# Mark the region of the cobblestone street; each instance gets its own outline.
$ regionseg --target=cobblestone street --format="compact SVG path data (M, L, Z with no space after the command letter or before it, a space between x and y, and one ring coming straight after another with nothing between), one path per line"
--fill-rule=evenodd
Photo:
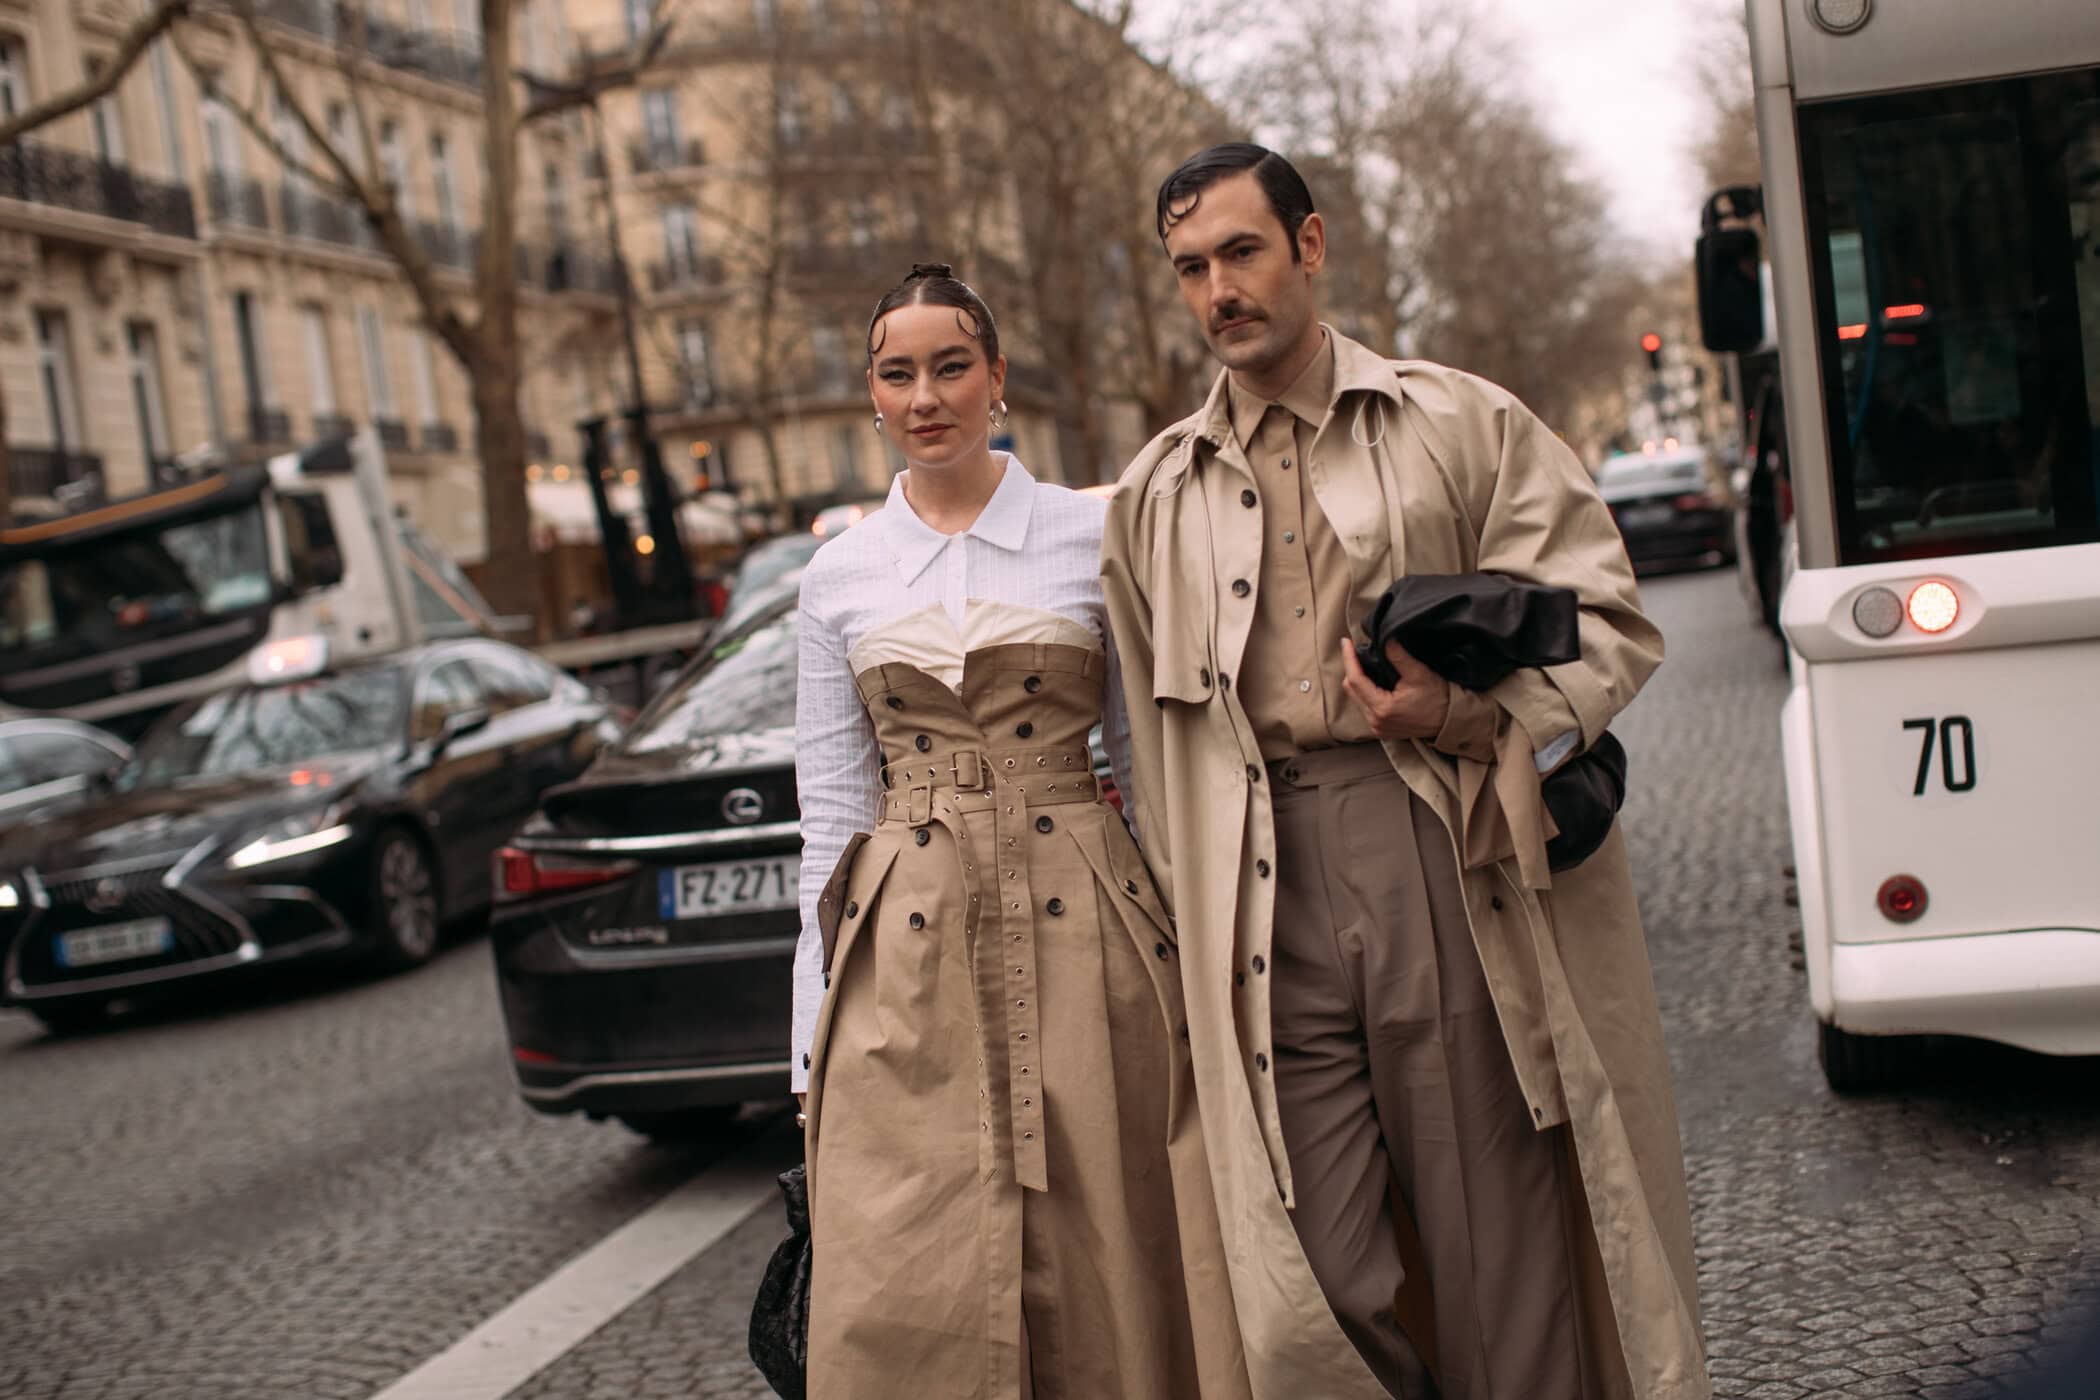
M369 1396L436 1353L719 1155L657 1150L613 1127L538 1118L519 1105L510 1082L486 949L477 939L404 978L339 982L315 975L66 1041L47 1039L29 1018L0 1012L0 1397L18 1400L288 1400ZM1922 1052L1914 1086L1842 1101L1823 1086L1794 935L1776 714L1786 686L1776 645L1754 628L1725 571L1647 581L1643 599L1668 636L1669 662L1616 729L1632 755L1627 823L1680 1091L1716 1393L1758 1399L1988 1395L2033 1369L2100 1294L2100 1061L2056 1061L1965 1043ZM742 1225L519 1389L518 1400L761 1397L768 1393L743 1359L750 1290L782 1227L775 1197ZM791 1156L794 1144L775 1119L740 1128Z

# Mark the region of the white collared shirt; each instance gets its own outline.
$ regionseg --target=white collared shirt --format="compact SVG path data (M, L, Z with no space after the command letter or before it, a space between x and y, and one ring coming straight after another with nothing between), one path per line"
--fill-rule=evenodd
M801 578L796 726L796 772L803 844L800 884L801 928L794 969L791 1081L795 1093L806 1089L809 1052L824 991L816 903L852 833L871 830L879 807L882 755L847 657L871 629L938 604L960 629L970 600L1012 603L1058 613L1088 627L1109 651L1103 737L1119 782L1128 784L1128 724L1098 576L1106 501L1038 481L1010 454L995 453L1005 472L992 497L968 530L945 535L920 520L905 497L906 472L895 478L885 506L819 549Z

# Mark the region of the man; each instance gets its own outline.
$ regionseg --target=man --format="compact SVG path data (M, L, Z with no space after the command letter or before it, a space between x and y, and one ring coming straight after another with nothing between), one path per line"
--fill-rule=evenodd
M1457 1400L1706 1399L1684 1172L1661 1032L1623 845L1617 831L1581 866L1548 874L1539 775L1596 740L1660 661L1661 636L1642 616L1617 531L1575 456L1507 393L1453 369L1386 359L1321 325L1316 313L1325 229L1299 174L1274 152L1237 143L1200 152L1161 186L1157 224L1183 295L1223 368L1204 408L1156 438L1126 472L1112 501L1102 568L1134 733L1134 814L1145 853L1174 907L1203 1126L1257 1400L1444 1394ZM1350 642L1395 577L1479 570L1572 589L1580 601L1581 659L1471 693L1390 649L1401 683L1383 692L1363 674ZM1394 1315L1403 1268L1388 1182L1414 1217L1434 1312L1433 1346L1418 1350Z

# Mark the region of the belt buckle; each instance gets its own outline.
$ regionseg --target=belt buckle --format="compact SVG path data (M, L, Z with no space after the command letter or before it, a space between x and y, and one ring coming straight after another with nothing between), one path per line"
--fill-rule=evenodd
M981 752L973 748L957 750L951 763L951 773L955 786L960 790L977 791L987 787L987 765Z
M931 785L924 783L914 784L908 791L906 817L908 825L918 828L927 824L931 818Z

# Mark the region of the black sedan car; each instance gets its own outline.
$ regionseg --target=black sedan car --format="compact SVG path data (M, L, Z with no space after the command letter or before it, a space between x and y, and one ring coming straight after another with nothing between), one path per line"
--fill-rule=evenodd
M617 1117L642 1133L668 1139L703 1130L744 1100L787 1093L790 973L799 926L800 835L794 781L794 724L797 639L795 599L789 594L712 645L577 782L554 790L499 857L492 948L520 1092L535 1109Z
M61 1030L92 1023L116 1000L199 978L302 957L354 953L393 968L415 965L435 953L444 920L487 904L491 858L546 789L575 778L617 730L604 699L523 650L475 639L440 643L330 670L318 642L290 645L250 669L261 680L188 703L156 722L127 763L85 804L0 834L0 940L5 952L0 997Z
M669 1141L703 1136L746 1100L785 1096L790 1082L789 1043L801 845L794 772L797 600L789 589L739 630L722 635L578 782L553 791L500 857L491 944L520 1093L542 1112L617 1118L644 1135ZM1096 734L1095 765L1108 800L1121 804Z
M1704 453L1694 448L1628 453L1605 460L1595 481L1621 532L1631 561L1637 572L1713 566L1734 562L1735 542L1730 512L1710 479Z

